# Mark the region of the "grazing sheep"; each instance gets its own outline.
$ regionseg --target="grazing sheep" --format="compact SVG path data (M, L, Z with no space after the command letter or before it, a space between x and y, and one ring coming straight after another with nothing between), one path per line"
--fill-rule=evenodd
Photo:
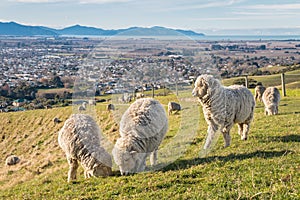
M54 123L57 124L62 122L59 118L55 117L53 120Z
M115 106L113 104L109 104L108 103L107 108L108 111L115 110Z
M192 94L197 97L198 97L202 107L205 119L208 125L207 136L206 143L205 141L204 149L208 149L211 144L216 132L219 130L222 132L225 142L225 147L229 146L231 138L230 135L230 130L235 123L237 123L239 128L238 132L242 140L246 140L247 136L253 116L254 109L255 105L255 101L253 95L246 87L242 86L234 85L227 87L222 86L220 82L211 75L202 75L197 78Z
M96 100L89 100L88 104L89 102L89 105L95 106L96 104Z
M257 85L255 88L255 100L258 101L262 102L262 97L264 92L266 88L265 87L261 85Z
M263 94L262 100L265 106L265 115L274 115L278 114L278 108L280 100L280 95L279 90L275 87L268 87Z
M169 116L172 112L172 111L176 111L177 112L181 110L181 108L180 104L179 104L175 102L169 102L168 105L168 112Z
M98 177L99 176L107 176L112 174L112 161L111 157L100 144L101 137L100 134L100 130L98 126L91 116L84 114L73 114L65 123L61 130L59 132L58 138L58 142L60 146L65 153L69 164L68 181L69 182L75 179L79 161L84 169L84 175L86 179L92 176Z
M136 93L136 99L139 99L144 97L145 95L142 93Z
M84 102L78 107L78 110L79 112L84 111L87 109L87 104L88 103Z
M15 155L11 155L7 157L5 163L6 165L10 166L11 165L15 165L20 162L20 158Z
M146 159L149 154L150 156L150 161L151 165L156 164L157 156L157 152L158 148L166 133L168 128L168 120L165 111L163 107L158 101L151 98L143 98L134 102L126 111L123 115L120 122L120 137L117 141L112 152L114 159L116 163L120 169L121 175L127 175L128 173L132 173L141 172L145 170L146 164Z

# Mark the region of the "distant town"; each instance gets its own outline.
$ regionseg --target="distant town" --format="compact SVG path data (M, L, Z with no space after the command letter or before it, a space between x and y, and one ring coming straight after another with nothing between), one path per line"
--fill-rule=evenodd
M15 110L28 102L27 109L41 108L49 104L55 104L54 99L60 101L72 98L75 80L80 74L80 69L85 66L92 66L93 73L89 73L89 79L94 79L97 95L102 95L123 92L117 89L119 81L124 81L124 74L129 81L140 84L137 90L147 90L151 84L158 88L177 82L191 84L197 75L205 73L214 73L223 78L236 77L246 75L267 75L297 68L300 66L300 41L293 40L285 41L231 41L177 40L159 39L151 37L147 38L106 39L94 37L14 37L2 36L0 42L0 65L1 107L2 111L9 111L12 106ZM51 93L39 93L40 89L64 88L63 92L55 94ZM146 78L147 74L151 76L156 73L145 67L157 66L158 79ZM24 102L22 105L16 102Z

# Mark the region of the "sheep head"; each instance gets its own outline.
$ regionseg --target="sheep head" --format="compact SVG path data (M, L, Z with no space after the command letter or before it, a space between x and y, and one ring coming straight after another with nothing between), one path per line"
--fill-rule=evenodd
M138 153L137 151L133 150L131 150L127 147L125 147L122 138L119 138L112 152L114 159L115 162L119 167L121 174L122 175L127 175L131 173L135 173L140 171L139 168L142 164L143 160L142 159L142 154L144 153Z
M198 76L198 77L196 80L193 91L192 90L192 95L199 98L199 99L203 99L208 98L212 95L217 92L221 85L220 82L211 75L200 75L202 76Z

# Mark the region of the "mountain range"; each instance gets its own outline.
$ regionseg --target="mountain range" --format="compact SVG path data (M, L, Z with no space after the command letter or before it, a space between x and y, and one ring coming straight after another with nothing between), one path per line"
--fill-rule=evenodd
M74 35L87 36L111 36L115 35L130 36L177 36L181 35L192 36L204 36L204 33L199 33L189 30L173 29L157 26L149 28L137 27L132 27L125 29L107 30L99 28L76 25L68 27L61 29L57 29L41 26L31 26L19 24L15 22L0 22L0 35L15 36L52 36L71 35L76 36Z

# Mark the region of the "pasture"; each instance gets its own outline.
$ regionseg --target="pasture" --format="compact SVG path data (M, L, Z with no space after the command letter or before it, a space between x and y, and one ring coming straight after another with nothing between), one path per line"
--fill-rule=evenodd
M183 110L177 114L169 116L169 130L162 144L161 159L161 167L142 173L126 176L120 176L115 165L113 177L84 179L82 168L79 168L78 180L72 183L67 183L67 176L68 166L64 154L57 144L57 133L64 123L54 124L52 120L57 117L65 121L72 112L72 106L47 110L36 110L13 113L0 113L0 149L1 153L0 162L0 199L7 199L300 199L300 192L300 89L287 89L287 97L282 98L279 108L279 115L265 117L263 104L257 102L254 119L247 141L241 141L235 125L231 131L232 141L231 146L223 149L223 137L219 137L212 150L205 155L201 149L205 139L207 126L204 120L201 107L191 95L191 89L176 99L175 95L156 97L166 107L168 101L173 100L182 102ZM96 119L101 128L103 133L113 143L118 136L118 122L119 114L106 111L106 103L98 103L95 108L96 112ZM16 154L21 158L21 162L14 166L4 166L5 158L11 154ZM176 160L171 160L168 155L177 155Z

